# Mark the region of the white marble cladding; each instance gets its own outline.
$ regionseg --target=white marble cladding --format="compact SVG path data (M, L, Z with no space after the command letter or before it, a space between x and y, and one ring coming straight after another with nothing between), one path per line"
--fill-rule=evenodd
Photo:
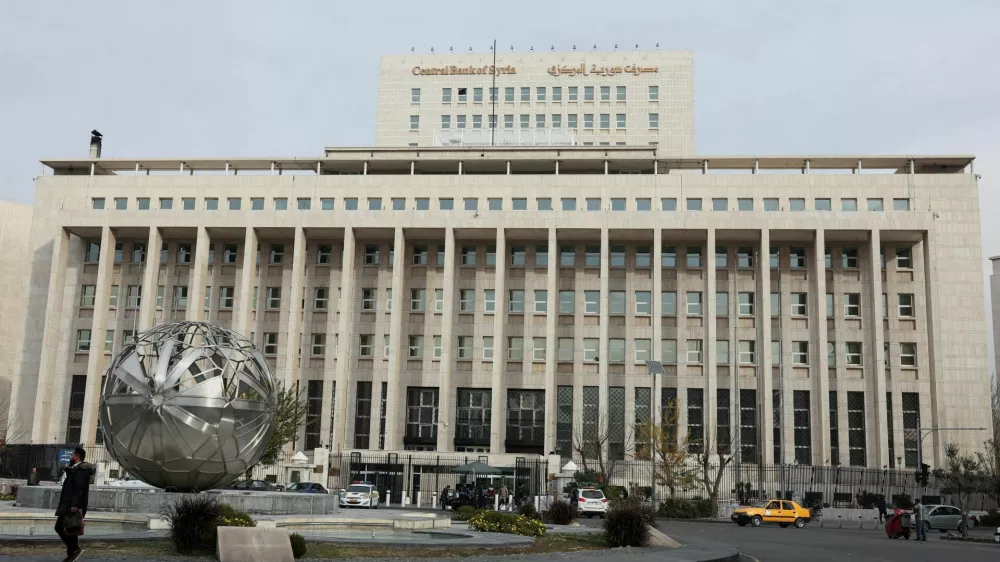
M386 450L403 449L407 386L442 386L440 420L454 419L456 388L491 388L494 394L492 452L504 453L506 389L546 390L546 451L555 449L555 387L573 385L575 412L580 412L584 386L625 388L627 421L634 418L634 388L649 387L651 378L635 357L636 340L651 340L651 357L663 360L661 340L677 340L678 357L659 386L678 389L682 425L687 425L686 388L705 388L704 424L714 433L717 388L753 388L763 393L762 444L766 461L772 448L771 390L783 389L782 460L793 461L792 391L810 390L811 461L830 464L828 391L838 392L839 464L848 464L846 392L865 392L866 465L880 467L905 454L900 393L919 392L921 426L989 426L987 356L976 182L972 174L810 174L797 175L709 174L634 175L152 176L46 176L39 179L30 246L37 256L28 303L28 323L40 337L27 340L19 370L18 401L34 405L33 440L51 443L65 438L71 376L89 377L82 440L93 442L93 393L110 355L104 352L104 330L114 330L113 350L119 347L124 330L170 317L204 318L249 333L263 347L265 334L276 334L277 349L269 356L282 379L337 381L336 405L325 388L322 436L330 429L337 449L353 447L357 380L372 380L371 447L378 446L380 383L389 384ZM717 340L730 340L733 355L740 341L758 340L754 365L717 364ZM130 265L132 243L159 241L169 244L166 263ZM716 292L727 292L733 307L740 292L755 292L753 315L717 313ZM166 288L162 311L148 289L137 312L122 309L128 284ZM955 440L970 450L982 440L975 434L954 434L925 440L925 458L938 462L944 441ZM188 285L189 303L212 287L208 305L169 312L173 285ZM454 450L455 423L441 424L436 450ZM741 247L758 251L754 267L731 270ZM103 241L99 263L84 263L85 241ZM636 291L652 292L651 314L636 314ZM845 343L861 343L861 368L847 364ZM574 291L574 312L559 315L559 291ZM661 291L677 291L677 314L663 313ZM899 316L898 295L913 295L914 318ZM807 365L793 364L793 342L808 342ZM686 293L702 292L702 314L687 313ZM524 360L509 359L508 338L523 338ZM509 313L510 291L524 291L524 313ZM901 343L915 343L916 366L901 364ZM780 251L780 269L772 271L760 240ZM655 249L676 250L677 267L663 268ZM94 307L81 307L81 285L96 285ZM807 293L807 314L792 313L792 293ZM91 329L91 350L75 352L79 329ZM599 314L586 314L585 291L599 292ZM219 308L221 287L234 287L234 309ZM585 340L598 339L600 361L585 361ZM424 336L422 357L409 358L409 336ZM266 286L282 289L276 310L265 308ZM573 338L572 360L557 360L561 338ZM625 361L609 357L610 340L625 340ZM702 362L686 354L687 340L702 340ZM561 267L557 249L573 246L574 266ZM409 310L414 289L424 289L424 312ZM315 308L315 289L328 288L328 311ZM474 312L461 310L461 290L474 290ZM472 337L472 358L459 357L459 337ZM226 243L238 245L236 264L222 264ZM191 265L176 263L180 244L191 244ZM124 263L116 265L107 244L123 243ZM688 247L702 249L701 266L687 266ZM861 295L858 316L848 315L847 294ZM261 246L260 265L244 256L247 243ZM626 296L624 314L609 309L614 292ZM780 294L780 322L770 316L771 292ZM548 263L535 266L535 253L539 244L548 244ZM608 262L619 245L627 250L624 268ZM476 246L476 265L462 265L464 246ZM636 264L637 247L654 253L649 267ZM547 311L535 311L535 291L547 290ZM727 267L715 269L715 247L726 247ZM483 359L483 337L494 337L493 361ZM366 264L366 246L379 245L379 264ZM598 266L585 266L588 245L603 256ZM486 312L485 290L496 290L496 313ZM364 310L364 290L375 289L375 311ZM372 335L372 356L361 356L361 335ZM427 265L413 264L414 247L427 248ZM316 263L320 245L330 246L331 264ZM497 267L484 264L488 246L498 247ZM844 248L857 250L857 264L844 268ZM313 355L312 334L325 334L325 348ZM282 245L282 264L269 265L272 246ZM244 305L253 286L259 286L256 311ZM524 267L510 262L513 248L524 247ZM702 198L704 211L687 211L687 199ZM737 199L752 198L754 211L737 211ZM896 252L910 248L910 267L901 267ZM815 200L830 198L833 211L816 211ZM804 251L805 267L792 267L792 252ZM661 211L661 199L677 199L677 211ZM867 199L882 199L885 211L868 211ZM205 211L204 198L218 198L220 211ZM826 342L836 342L835 364L828 364ZM541 197L552 198L552 211L535 210ZM544 343L544 358L534 359L534 337ZM772 356L770 340L781 341L782 361ZM275 197L289 199L288 211L274 211ZM110 307L110 286L119 285L118 307ZM805 198L805 212L790 211L792 199ZM577 211L561 211L563 198L577 200ZM160 197L175 199L172 211L157 208ZM391 211L391 198L405 198L405 210ZM478 211L464 211L464 198L478 199ZM440 198L453 198L455 210L439 210ZM504 210L489 210L488 198L502 198ZM780 211L761 210L770 198L778 198ZM250 198L264 198L263 211L251 211ZM367 198L381 198L381 210L368 211ZM711 211L714 199L727 199L726 211ZM652 211L635 210L639 199L651 199ZM181 210L180 199L195 198L195 210ZM842 211L842 201L856 199L858 211ZM150 210L137 210L137 198L151 198ZM92 198L105 198L106 210L92 210ZM241 210L226 210L228 198L240 198ZM599 211L587 211L586 199L601 199ZM626 211L613 211L612 199L626 199ZM826 293L833 295L833 317L826 317ZM893 211L894 199L905 200L910 211ZM312 210L296 210L297 199L310 199ZM523 198L528 211L513 211L513 200ZM114 198L127 198L127 210L115 210ZM415 210L417 199L429 199L429 210ZM334 210L322 210L320 199L334 199ZM344 208L349 198L359 198L358 211ZM881 293L888 295L887 319L882 316ZM440 357L433 350L436 335L443 336ZM892 415L893 451L885 427ZM437 311L435 289L448 301ZM892 393L893 413L886 412L886 392ZM452 248L438 265L438 247ZM885 252L885 270L872 249ZM830 269L819 249L830 248ZM353 246L350 261L339 252ZM214 258L202 248L214 244Z
M0 263L0 292L4 297L0 302L0 439L6 435L5 431L8 426L8 416L18 417L19 408L10 408L10 395L26 332L25 318L26 314L26 298L32 263L30 240L26 233L31 229L33 206L0 201L0 245L4 250L4 258ZM11 427L10 438L26 430L30 430L30 425L16 421Z

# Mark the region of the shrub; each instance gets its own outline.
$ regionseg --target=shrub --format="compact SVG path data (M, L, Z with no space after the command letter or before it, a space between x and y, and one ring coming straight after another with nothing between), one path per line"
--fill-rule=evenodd
M218 501L210 495L183 495L175 502L166 506L161 513L162 517L167 520L169 528L169 537L178 553L185 554L196 552L214 553L216 549L217 532L216 528L221 509Z
M217 526L250 527L255 527L256 523L249 514L243 511L237 510L226 504L219 504L219 515L217 519Z
M712 506L710 501L702 499L693 499L667 498L660 503L659 508L659 516L667 518L685 519L709 518L712 514Z
M606 538L610 546L617 547L631 546L636 547L646 546L650 538L650 534L648 522L650 515L644 511L639 502L629 501L614 502L606 515L604 526Z
M981 526L990 527L1000 527L1000 510L994 509L988 511L987 515L979 517L979 521Z
M518 514L532 520L541 520L541 516L533 504L528 502L521 505L518 509Z
M306 542L302 535L295 533L289 535L293 556L296 559L303 557L307 552Z
M475 514L469 521L469 527L475 531L514 534L535 537L544 535L547 529L541 521L514 514L488 511L484 511Z
M913 508L913 502L909 494L894 494L892 497L892 505L898 508L908 510Z
M12 484L10 490L10 494L0 494L0 501L12 501L16 500L17 495L19 486L16 484Z
M551 504L546 513L548 522L559 525L568 525L576 519L577 515L576 508L567 501L560 499Z
M863 491L856 495L855 499L859 508L866 509L873 509L877 503L880 495L866 491Z
M452 514L452 519L456 521L467 521L474 515L480 511L471 506L461 506L457 511Z

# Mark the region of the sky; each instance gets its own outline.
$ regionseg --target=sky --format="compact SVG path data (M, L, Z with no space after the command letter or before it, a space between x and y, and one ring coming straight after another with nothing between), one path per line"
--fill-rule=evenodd
M700 154L974 154L980 180L984 270L989 268L987 256L1000 254L1000 221L992 220L1000 209L1000 33L1000 2L993 0L841 0L557 1L447 2L434 0L363 2L304 0L174 0L154 3L129 0L0 0L0 198L30 204L42 158L85 157L91 128L103 132L105 157L319 156L324 146L357 146L373 144L379 56L386 54L455 50L487 53L494 37L505 51L513 50L632 47L692 50L695 62L696 152Z

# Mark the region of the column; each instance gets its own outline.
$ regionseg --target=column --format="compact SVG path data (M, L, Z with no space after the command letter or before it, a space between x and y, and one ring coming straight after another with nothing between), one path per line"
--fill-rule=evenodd
M556 448L556 428L557 416L556 393L557 345L556 328L560 302L557 283L560 254L557 244L557 232L555 227L550 227L548 233L548 246L549 258L547 276L547 288L548 302L546 322L546 349L545 402L545 430L544 453L554 452Z
M91 344L88 357L87 376L87 385L82 422L81 439L84 444L93 445L96 440L100 388L104 359L104 345L108 316L110 287L113 270L116 239L116 233L108 226L103 226L102 231L95 299L91 330ZM127 299L127 290L119 297Z
M454 437L456 430L456 394L452 384L452 374L454 367L454 338L453 327L456 321L455 312L455 234L454 227L448 226L445 232L445 252L442 320L441 321L442 347L440 366L439 397L439 420L438 431L437 452L454 451Z
M812 451L813 464L828 466L831 462L830 456L831 446L829 431L830 424L829 413L829 370L827 349L828 335L825 300L827 292L826 283L825 248L825 231L818 228L815 232L813 277L815 281L816 306L814 315L817 319L816 344L817 351L815 355L818 372L814 379L811 401L812 414L810 418L811 424L813 453Z
M402 322L406 313L403 309L405 288L404 278L406 245L403 228L396 226L394 236L392 275L392 310L390 318L390 338L391 352L388 360L386 418L386 435L385 446L386 450L402 450L402 433L404 429L405 411L405 389L401 388L399 382L403 359L401 350L405 349L402 332ZM338 406L338 418L342 417L341 409L346 407L347 389L338 384L337 398ZM347 360L342 355L338 362ZM346 385L346 373L344 384Z
M205 284L207 280L207 271L208 255L210 242L206 227L198 226L194 260L190 276L189 302L186 311L186 320L195 322L205 320ZM147 300L156 296L143 293Z
M494 354L491 386L492 390L491 435L491 453L502 453L504 449L505 425L504 427L506 398L503 394L504 390L503 377L506 348L505 334L506 316L505 278L506 274L506 240L504 228L498 228L496 237L495 306L493 335L494 339Z
M142 294L146 296L142 301L139 314L138 331L144 331L152 327L154 323L154 316L158 286L158 276L160 264L160 250L162 243L162 237L158 227L152 226L150 228L147 246L142 289ZM164 295L165 300L168 295Z
M874 422L874 427L866 419L866 432L868 436L874 436L875 450L874 467L888 466L890 452L888 448L886 394L885 360L881 301L882 287L880 258L881 252L880 233L878 229L870 230L869 262L869 270L871 281L871 293L868 300L871 312L871 323L869 329L872 335L870 343L873 351L868 355L872 362L870 370L866 369L872 376L874 396L865 401L874 407L876 416L868 418Z
M652 314L653 330L652 359L663 362L662 351L662 250L663 243L661 227L654 227L653 254L651 258L651 264L653 271L653 307ZM662 410L661 412L663 375L658 375L653 378L652 405L653 420L657 427L662 423Z
M939 299L935 298L939 285L939 271L936 266L937 236L928 230L923 233L923 243L924 291L926 302L929 378L929 385L930 397L920 396L920 412L930 411L930 416L921 415L919 426L924 427L938 426L941 398L944 391L941 377L943 354L939 352L943 345L940 330L935 322L939 316ZM939 432L933 432L923 443L921 451L922 462L934 467L941 467L941 453L944 436Z
M46 302L45 321L42 337L42 342L33 421L31 427L31 443L50 443L54 437L47 431L54 392L53 386L56 366L56 359L59 355L59 343L64 337L62 326L64 314L63 304L66 287L65 283L70 244L70 233L61 227L53 238L51 267ZM107 314L107 294L105 300L104 314ZM91 344L92 350L95 344L92 334ZM103 352L103 338L99 346ZM18 392L12 392L11 396L18 396ZM95 294L95 306L97 298Z
M337 450L342 450L345 444L353 444L353 440L345 434L348 400L351 395L348 375L351 362L351 346L353 339L355 292L354 288L356 245L355 234L352 227L346 226L344 230L344 242L342 254L340 292L338 333L336 337L335 404L329 404L335 414L333 438L340 440ZM398 366L399 335L390 335L393 352L389 360L388 400L392 400L395 394L393 386L398 377L393 377L393 360ZM397 300L400 296L395 289L393 295L393 310L390 320L392 327L398 326L402 316L398 311L401 305ZM389 414L394 411L392 402L387 402L386 448L391 450L390 437L395 435L389 431L389 424L393 417ZM402 252L396 252L393 267L394 286L400 286L395 284L396 273L402 274ZM380 411L380 402L376 402L375 397L381 389L373 385L372 417L377 420L380 416L373 414ZM325 370L324 392L329 393L327 387L329 383L327 374L331 370L328 366ZM328 420L330 415L324 400L324 420ZM397 241L401 234L401 229L397 228ZM328 340L333 339L333 334L328 334ZM325 362L333 363L329 358ZM375 432L376 444L378 436ZM373 342L377 345L382 342Z
M287 328L285 351L285 383L291 388L299 378L300 368L300 354L302 343L301 325L302 321L302 287L304 276L304 269L306 250L306 242L304 230L301 226L296 226L294 234L292 267L289 294Z
M256 252L258 243L255 229L249 226L245 231L245 238L243 246L243 257L240 277L239 304L237 311L237 320L234 326L235 331L248 338L253 330L254 312L257 304L254 299L254 289L256 278Z
M890 464L899 458L899 462L893 465L897 468L903 468L905 452L905 433L903 425L902 406L901 375L900 364L893 365L890 359L886 356L884 369L887 374L888 391L891 395L891 408L887 407L887 419L893 429L893 446L888 450ZM895 306L889 307L889 302L898 302L898 297L894 298L897 293L892 277L887 275L882 290L888 300L886 309L882 311L886 314L879 329L883 329L884 350L887 344L890 350L899 345L899 337L894 338L894 342L887 339L890 332L895 334L898 329L897 314L890 311L899 309ZM873 306L881 306L881 295L876 295L872 302ZM881 328L888 323L888 329Z
M761 462L767 464L772 460L773 442L773 432L772 393L773 383L771 350L772 330L770 296L771 291L770 252L769 229L762 229L759 257L756 270L759 286L759 294L761 295L760 330L761 361L756 383L758 432L758 454Z
M606 225L601 228L600 285L600 300L599 361L599 400L600 422L604 426L598 428L598 433L607 433L610 429L608 376L609 328L609 302L610 298L609 291L610 266L609 245L609 230ZM601 454L607 458L609 441L605 439L603 443L603 450Z
M704 316L706 323L706 338L703 361L704 361L706 379L703 386L705 394L703 401L703 427L705 442L711 445L710 450L715 451L719 445L716 441L717 408L717 390L718 386L717 375L716 344L717 332L716 310L717 270L715 261L716 249L716 230L710 227L706 233L706 265L705 287L707 306ZM730 352L733 353L737 343L730 340ZM728 296L734 303L737 296L734 292ZM730 324L734 322L735 318L730 318ZM729 285L735 287L735 280Z

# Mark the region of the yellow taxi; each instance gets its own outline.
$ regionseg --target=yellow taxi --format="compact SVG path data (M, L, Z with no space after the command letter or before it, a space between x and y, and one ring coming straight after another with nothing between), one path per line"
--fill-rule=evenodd
M797 528L803 528L811 519L811 512L794 501L775 499L749 506L739 508L734 511L731 517L733 521L742 527L748 523L752 526L757 527L764 523L778 524L781 528L793 525Z

